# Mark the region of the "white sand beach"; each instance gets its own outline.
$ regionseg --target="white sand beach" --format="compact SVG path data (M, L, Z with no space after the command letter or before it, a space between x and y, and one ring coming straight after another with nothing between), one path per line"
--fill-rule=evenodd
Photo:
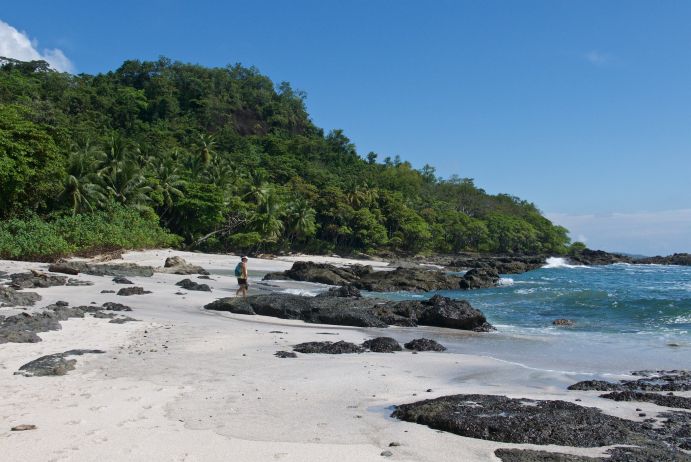
M40 333L40 343L6 343L0 347L0 459L10 461L359 461L496 461L493 451L499 447L529 447L466 438L389 418L394 405L455 393L480 393L544 399L582 400L581 404L602 407L607 413L637 420L636 406L650 411L657 406L645 403L620 403L597 398L597 392L565 392L574 377L536 370L482 356L429 352L369 353L346 355L299 355L294 359L279 359L273 354L300 342L320 340L364 341L369 335L361 329L207 311L202 306L218 298L233 296L237 287L232 271L239 257L162 250L126 253L121 261L161 267L166 257L177 255L210 271L212 292L190 292L174 285L186 276L157 273L152 277L131 277L132 282L154 293L125 297L100 291L120 288L108 277L81 275L77 278L94 282L93 286L32 289L44 298L27 312L40 311L42 307L62 299L73 306L114 301L133 307L128 315L140 321L120 324L90 317L62 321L62 330ZM26 377L13 374L20 366L43 355L84 348L106 350L104 354L78 356L75 370L58 377ZM319 256L250 260L250 295L263 286L256 284L264 272L286 270L297 259L319 260ZM47 270L46 264L0 261L0 271ZM559 448L560 452L599 455L600 449ZM35 430L16 432L9 428L22 424L37 425ZM345 265L356 261L330 257L321 260ZM0 308L0 315L17 314L18 308ZM359 261L384 268L385 262ZM379 329L383 335L402 328Z

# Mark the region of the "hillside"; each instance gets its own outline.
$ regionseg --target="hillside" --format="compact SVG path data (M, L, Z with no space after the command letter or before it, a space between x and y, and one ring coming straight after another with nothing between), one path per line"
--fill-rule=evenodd
M155 62L126 61L118 70L96 75L57 73L43 61L23 62L3 58L0 65L0 252L2 258L49 258L70 253L103 249L185 244L211 251L269 251L298 250L321 253L336 252L452 253L465 250L508 253L564 253L569 242L566 230L549 222L533 204L507 194L491 195L476 186L471 178L440 178L431 165L418 170L398 157L380 159L376 153L359 153L341 129L326 133L312 122L305 108L305 95L284 82L277 85L254 68L233 65L222 68L207 68L162 58Z

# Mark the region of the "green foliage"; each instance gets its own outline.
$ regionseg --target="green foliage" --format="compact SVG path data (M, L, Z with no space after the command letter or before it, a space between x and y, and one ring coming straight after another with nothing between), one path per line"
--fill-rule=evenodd
M156 214L144 213L118 206L112 206L109 211L62 216L47 220L34 215L24 219L16 218L0 221L0 258L7 259L40 260L49 260L75 253L88 253L96 251L119 249L135 249L153 247L174 246L180 244L180 238L160 228Z
M4 219L1 250L6 257L60 255L97 247L144 247L173 241L161 226L184 238L185 244L216 250L300 250L310 252L391 251L411 253L476 251L565 253L569 242L566 230L549 222L533 204L507 194L491 195L476 186L473 179L454 176L444 181L430 164L418 170L398 156L386 157L378 164L379 154L370 151L363 159L343 130L324 131L313 124L305 108L305 94L284 82L277 85L257 70L236 64L222 68L208 68L161 59L154 61L126 61L118 70L98 75L73 75L51 71L45 62L6 61L0 68L0 220ZM130 234L123 234L128 219L135 224Z

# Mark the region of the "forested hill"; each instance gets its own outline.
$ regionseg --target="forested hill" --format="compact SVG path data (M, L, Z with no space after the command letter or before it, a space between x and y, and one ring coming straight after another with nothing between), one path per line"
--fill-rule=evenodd
M305 107L305 95L284 82L276 85L256 69L235 65L215 69L161 59L155 62L128 61L115 71L97 75L57 73L41 61L0 60L0 258L43 257L96 249L184 244L208 250L261 251L301 250L312 252L397 252L401 253L477 251L515 253L564 252L568 243L567 230L548 221L533 204L509 195L489 195L466 178L441 179L430 165L418 171L397 156L381 158L375 153L360 153L340 129L326 133L311 121Z

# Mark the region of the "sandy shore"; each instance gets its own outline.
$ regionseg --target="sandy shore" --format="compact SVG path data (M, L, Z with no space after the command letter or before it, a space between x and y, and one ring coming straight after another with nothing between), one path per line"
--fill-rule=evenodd
M598 399L596 393L564 391L573 378L478 356L447 353L368 353L357 355L300 355L295 359L277 359L273 353L304 341L339 340L362 342L372 331L207 311L202 306L218 298L233 295L237 286L232 273L237 257L160 250L128 253L122 260L160 267L167 256L177 255L212 272L211 293L185 291L174 285L185 276L157 273L151 278L129 278L153 294L126 297L99 293L105 289L118 289L109 277L79 275L80 279L92 281L94 286L33 289L44 297L31 311L62 299L74 306L115 301L132 306L131 316L140 321L120 325L89 317L62 322L62 330L39 334L40 344L0 344L0 446L3 460L42 461L271 461L381 461L383 451L391 451L390 460L421 461L494 461L496 447L536 447L470 439L389 418L393 405L455 393L481 393L543 399L583 400L581 404L597 406L614 415L637 419L634 406L653 411L655 405L643 403L620 403ZM77 348L102 349L106 354L78 356L76 369L60 377L26 377L13 374L23 364L38 357ZM251 291L273 289L256 284L264 272L289 269L296 257L268 260L250 259ZM0 271L13 272L47 268L43 264L0 261ZM597 455L600 449L559 448L560 452ZM37 425L36 431L12 432L9 428L21 424ZM0 307L0 315L14 314L18 309ZM348 264L355 261L327 259L332 263ZM385 266L383 262L366 261L361 263Z

